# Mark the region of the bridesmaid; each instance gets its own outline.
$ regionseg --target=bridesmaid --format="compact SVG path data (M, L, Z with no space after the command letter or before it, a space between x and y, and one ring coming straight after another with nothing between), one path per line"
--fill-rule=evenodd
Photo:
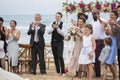
M78 75L78 71L79 67L78 60L79 56L82 46L82 38L78 36L80 35L83 35L84 33L84 29L85 19L83 18L79 18L77 21L76 33L75 38L75 42L72 55L71 59L68 65L66 70L69 72L71 72L76 73L75 77L79 76Z
M20 37L20 30L19 32L16 28L17 22L15 20L11 20L13 21L10 21L10 30L8 30L7 41L8 39L8 44L7 48L8 52L8 58L9 64L12 68L14 73L17 73L18 72L17 68L18 64L18 54L19 48L18 41Z

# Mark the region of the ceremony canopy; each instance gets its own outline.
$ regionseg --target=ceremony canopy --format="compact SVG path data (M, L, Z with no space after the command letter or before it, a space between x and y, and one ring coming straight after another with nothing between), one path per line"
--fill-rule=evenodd
M66 24L67 26L69 21L68 20L71 15L71 14L80 12L84 13L88 13L87 14L91 12L91 11L98 10L101 12L107 13L113 10L117 10L117 6L120 5L120 0L93 0L95 1L91 0L87 1L89 0L80 0L74 1L76 0L72 1L74 0L66 0L66 2L64 2L62 6L62 10L65 11L66 15Z

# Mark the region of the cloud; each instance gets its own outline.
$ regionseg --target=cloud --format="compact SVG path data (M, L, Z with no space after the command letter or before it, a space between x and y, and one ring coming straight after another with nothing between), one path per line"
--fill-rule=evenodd
M52 14L58 12L56 11L61 11L61 7L62 7L63 0L62 1L60 0L1 0L0 3L1 3L0 7L1 5L0 9L1 13L0 14L33 14L37 12L39 12L43 14Z
M66 1L67 0L0 0L0 12L1 10L0 14L34 14L40 12L38 13L45 14L53 14L57 12L58 11L62 11L61 7L62 9L62 3ZM74 2L72 1L80 2L81 0L68 0L68 2ZM87 3L91 1L96 1L94 0L83 0L86 4ZM113 0L107 0L110 2ZM106 1L104 0L99 0L102 1Z

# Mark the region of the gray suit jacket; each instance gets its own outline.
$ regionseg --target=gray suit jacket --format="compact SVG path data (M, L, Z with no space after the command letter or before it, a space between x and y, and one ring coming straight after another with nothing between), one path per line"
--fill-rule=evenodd
M42 24L40 24L39 27L40 27L38 31L38 38L39 42L38 43L40 47L44 47L45 45L45 43L44 36L43 36L45 32L45 29L46 25ZM31 45L35 44L34 43L35 30L36 29L32 30L32 26L31 23L29 29L27 33L29 35L31 35L30 42Z

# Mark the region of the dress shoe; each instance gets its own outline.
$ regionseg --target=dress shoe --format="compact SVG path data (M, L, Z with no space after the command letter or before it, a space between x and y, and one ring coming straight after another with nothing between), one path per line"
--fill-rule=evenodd
M47 74L46 72L41 72L42 75Z
M32 72L33 75L36 75L36 72Z

